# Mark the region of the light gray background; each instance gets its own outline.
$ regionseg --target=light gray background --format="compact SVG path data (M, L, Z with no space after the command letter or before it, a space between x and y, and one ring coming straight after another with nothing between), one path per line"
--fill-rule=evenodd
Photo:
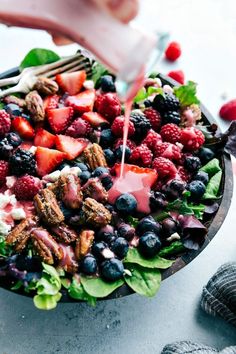
M234 202L222 227L215 238L200 256L184 269L164 282L158 295L151 300L135 295L119 300L100 302L95 309L83 304L60 304L55 311L43 312L35 309L30 299L17 296L4 290L0 290L0 354L28 354L55 353L72 354L139 353L158 354L166 343L186 339L197 341L220 348L230 345L236 345L236 332L234 328L220 320L209 317L199 309L199 299L203 285L222 263L236 260L236 202ZM183 55L179 62L171 65L163 62L159 66L164 74L173 68L182 68L188 79L196 80L199 84L199 92L202 100L216 117L219 108L223 101L222 95L231 98L236 97L236 9L235 0L146 0L139 19L145 26L170 31L173 39L179 40L183 48ZM0 27L0 71L15 66L27 51L33 47L43 47L54 48L49 36L43 32ZM61 54L71 54L77 46L73 45L66 48L59 48ZM227 126L221 123L222 128Z

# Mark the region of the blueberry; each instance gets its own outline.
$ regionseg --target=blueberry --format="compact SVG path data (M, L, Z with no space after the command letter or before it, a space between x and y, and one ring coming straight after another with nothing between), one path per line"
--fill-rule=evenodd
M106 176L102 178L101 177L101 182L104 187L107 191L111 188L113 184L112 177L109 175Z
M66 220L67 220L74 216L75 214L74 210L72 209L70 209L66 208L64 204L62 203L60 203L60 208Z
M104 154L108 165L110 166L114 165L115 161L115 157L113 151L110 149L104 149Z
M129 247L129 244L126 239L122 237L118 237L112 245L111 250L115 253L118 258L122 259L127 255Z
M203 171L199 171L195 174L197 175L194 175L193 180L197 180L202 182L204 185L208 185L207 184L209 181L209 177L207 173Z
M184 167L185 167L187 171L194 172L196 172L201 166L201 161L198 157L194 156L187 156L185 159L184 163Z
M121 161L123 153L123 145L120 145L114 152L115 160ZM131 153L131 149L127 146L125 148L125 160L128 160L130 157Z
M95 258L91 255L87 255L89 256L84 257L80 265L81 269L82 272L87 275L92 275L96 273L97 271L97 262Z
M198 180L194 180L188 184L187 188L191 193L190 199L196 202L200 201L200 200L204 194L206 189L206 187L202 182Z
M107 148L111 146L114 140L114 137L112 133L111 129L105 129L104 131L103 129L100 135L100 140L99 144L100 144L102 148Z
M187 184L183 181L178 179L174 179L170 181L163 187L163 190L167 195L169 197L172 199L176 199L182 196L182 194L185 189Z
M114 256L113 252L109 249L108 244L103 241L99 242L97 242L93 244L92 248L92 252L95 257L100 261L101 261L107 258L112 258Z
M208 162L212 159L214 158L215 154L211 149L204 147L202 147L199 151L198 155L202 163L204 164Z
M110 281L114 281L122 278L124 273L124 268L123 263L119 260L115 258L112 258L112 259L104 261L101 266L101 271L102 277L106 280Z
M80 177L80 179L82 183L83 184L84 184L88 181L91 176L91 174L88 170L86 171L82 171L82 172L79 177Z
M99 177L105 174L109 174L109 170L107 168L103 167L97 167L92 173L92 177Z
M173 234L177 232L177 234L180 230L179 231L179 226L178 222L173 219L173 218L170 217L165 219L162 222L162 235L164 239L168 238L169 237Z
M32 257L21 254L22 255L18 255L16 259L16 267L17 269L22 271L39 272L42 270L42 262L41 262L39 257Z
M142 236L140 237L139 241L139 245L138 247L141 254L145 257L150 258L155 256L160 250L162 245L160 239L157 235L152 232L147 232Z
M157 222L156 222L152 216L147 216L140 220L136 228L136 232L138 236L142 236L144 233L149 232L156 233L154 234L159 235L161 232L161 225Z
M152 191L150 197L150 207L152 211L154 211L161 210L165 208L167 204L166 198L164 194L160 192L156 191Z
M105 75L101 77L101 83L100 81L101 88L103 92L116 92L116 89L113 77L110 75Z
M119 236L121 236L123 238L127 239L129 241L135 236L136 232L135 233L135 228L130 225L123 222L118 225L118 229L117 229Z
M97 235L97 239L105 242L109 244L109 243L113 242L116 238L116 234L113 226L109 225L106 225L98 231Z
M137 202L136 198L132 195L128 193L124 193L126 194L123 194L116 199L115 205L117 210L123 213L129 214L129 213L131 214L136 210L137 206Z
M5 138L6 138L9 144L15 148L19 146L22 142L22 140L18 134L13 132L9 132L11 133L6 134Z
M21 116L22 114L22 110L18 105L13 103L6 104L4 108L11 117L17 116Z
M74 162L73 166L78 167L79 167L82 172L84 171L88 171L88 166L85 164L81 162L76 162L75 160L75 164Z

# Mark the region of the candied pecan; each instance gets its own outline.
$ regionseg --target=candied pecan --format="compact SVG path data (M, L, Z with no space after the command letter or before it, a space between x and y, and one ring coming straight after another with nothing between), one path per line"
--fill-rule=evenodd
M46 229L42 228L43 227L39 227L37 228L33 228L31 231L31 236L35 250L45 263L52 264L54 263L54 257L59 260L63 257L63 252L59 245L53 238Z
M29 218L23 220L7 235L6 239L6 243L8 244L12 244L14 247L15 251L19 252L20 253L26 246L30 237L31 233L31 229L37 225L38 219L36 218Z
M88 146L84 151L84 155L87 162L92 170L96 169L98 167L107 167L107 165L103 150L98 144L94 143L93 144Z
M73 249L72 246L71 246L60 244L60 247L62 251L63 255L58 265L63 268L66 272L71 273L76 273L78 269L78 264L76 260L75 254Z
M86 218L86 222L94 226L95 226L99 227L104 226L110 223L112 216L108 209L106 209L104 205L91 198L86 198L84 202L82 207L82 211L84 212Z
M26 104L25 100L12 95L8 95L10 96L5 96L3 99L3 101L7 104L12 104L10 103L18 105L20 108L24 108L26 105Z
M82 204L83 196L81 189L80 180L76 175L72 174L69 174L65 175L61 175L58 181L59 187L59 197L67 207L72 209L76 209L80 208L81 204Z
M36 123L41 123L44 121L45 117L45 113L43 101L41 97L38 93L37 91L31 91L31 92L27 94L25 98L26 104L26 106L31 116L32 120Z
M43 77L39 77L41 78L38 78L33 88L33 89L38 91L41 94L46 96L47 95L51 95L55 94L58 90L59 88L57 83L53 80L48 78Z
M79 260L89 253L94 239L94 231L92 230L82 230L79 236L79 240L76 242L75 253L77 259Z
M62 223L58 225L51 228L51 232L55 235L58 240L65 243L66 244L68 244L74 241L79 237L77 233L67 225L64 223Z
M84 197L90 197L94 199L99 202L104 203L108 200L108 193L98 178L90 178L82 188L82 190Z
M60 224L63 220L64 222L64 216L59 206L55 196L53 192L47 188L42 190L34 197L34 202L37 213L40 218L46 223L50 225L55 225Z

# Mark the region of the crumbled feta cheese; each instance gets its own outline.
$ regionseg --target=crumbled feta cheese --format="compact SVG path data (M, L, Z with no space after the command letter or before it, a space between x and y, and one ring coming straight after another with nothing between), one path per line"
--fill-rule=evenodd
M82 173L81 169L80 168L75 166L75 167L70 168L70 173L75 175L78 176Z
M70 166L65 166L61 171L61 175L68 175L66 174L70 173L70 168L71 170Z
M26 214L23 208L16 208L12 210L11 215L14 220L21 220L26 218Z
M115 257L114 253L109 249L107 248L105 248L102 252L103 257L107 259L110 259Z
M61 175L61 171L59 170L57 170L53 172L52 173L45 176L44 177L43 179L46 181L53 182L57 181L57 180L60 176Z
M169 94L173 93L173 90L171 86L169 85L165 85L163 86L163 90L165 93L169 93Z
M180 235L176 232L174 233L168 238L167 239L168 242L171 242L175 240L180 240Z
M10 195L9 203L13 206L15 206L17 202L17 200L14 194Z
M17 179L15 176L7 176L6 179L6 185L8 188L12 188L14 185Z
M162 87L162 83L160 78L155 78L156 84L158 88L161 88Z
M31 146L29 150L29 152L32 152L30 153L35 154L37 149L37 147L35 146Z
M94 89L94 82L91 80L86 80L83 85L84 88L90 90Z
M10 196L2 193L0 193L0 209L3 209L9 204L10 200Z
M0 236L7 236L7 235L11 229L11 226L0 220Z

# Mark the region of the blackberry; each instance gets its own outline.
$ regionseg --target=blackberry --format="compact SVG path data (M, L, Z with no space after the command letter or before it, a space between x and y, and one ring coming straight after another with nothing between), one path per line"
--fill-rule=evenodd
M36 162L34 158L34 155L29 151L20 148L10 157L9 161L11 173L14 175L19 176L24 174L27 173L31 175L35 175L36 171Z
M133 123L135 127L135 137L139 140L140 140L147 135L147 133L151 128L151 124L150 122L147 118L141 111L137 110L135 112L135 110L131 112L130 119Z
M19 146L22 142L22 140L18 134L13 132L9 132L11 133L6 134L5 138L6 138L9 144L15 148Z
M1 159L9 159L9 158L11 155L13 151L13 146L10 144L9 143L7 139L5 137L4 139L0 141L0 153Z
M146 108L148 108L152 106L152 101L148 99L145 99L147 100L143 100L145 101L143 102Z
M164 113L163 113L162 117L163 121L163 124L173 123L174 124L179 125L181 121L181 118L179 112L175 111L168 111Z
M168 111L178 111L180 107L180 103L177 97L172 94L165 94L163 95L159 94L157 95L156 95L153 101L153 108L154 108L159 112L162 114Z

